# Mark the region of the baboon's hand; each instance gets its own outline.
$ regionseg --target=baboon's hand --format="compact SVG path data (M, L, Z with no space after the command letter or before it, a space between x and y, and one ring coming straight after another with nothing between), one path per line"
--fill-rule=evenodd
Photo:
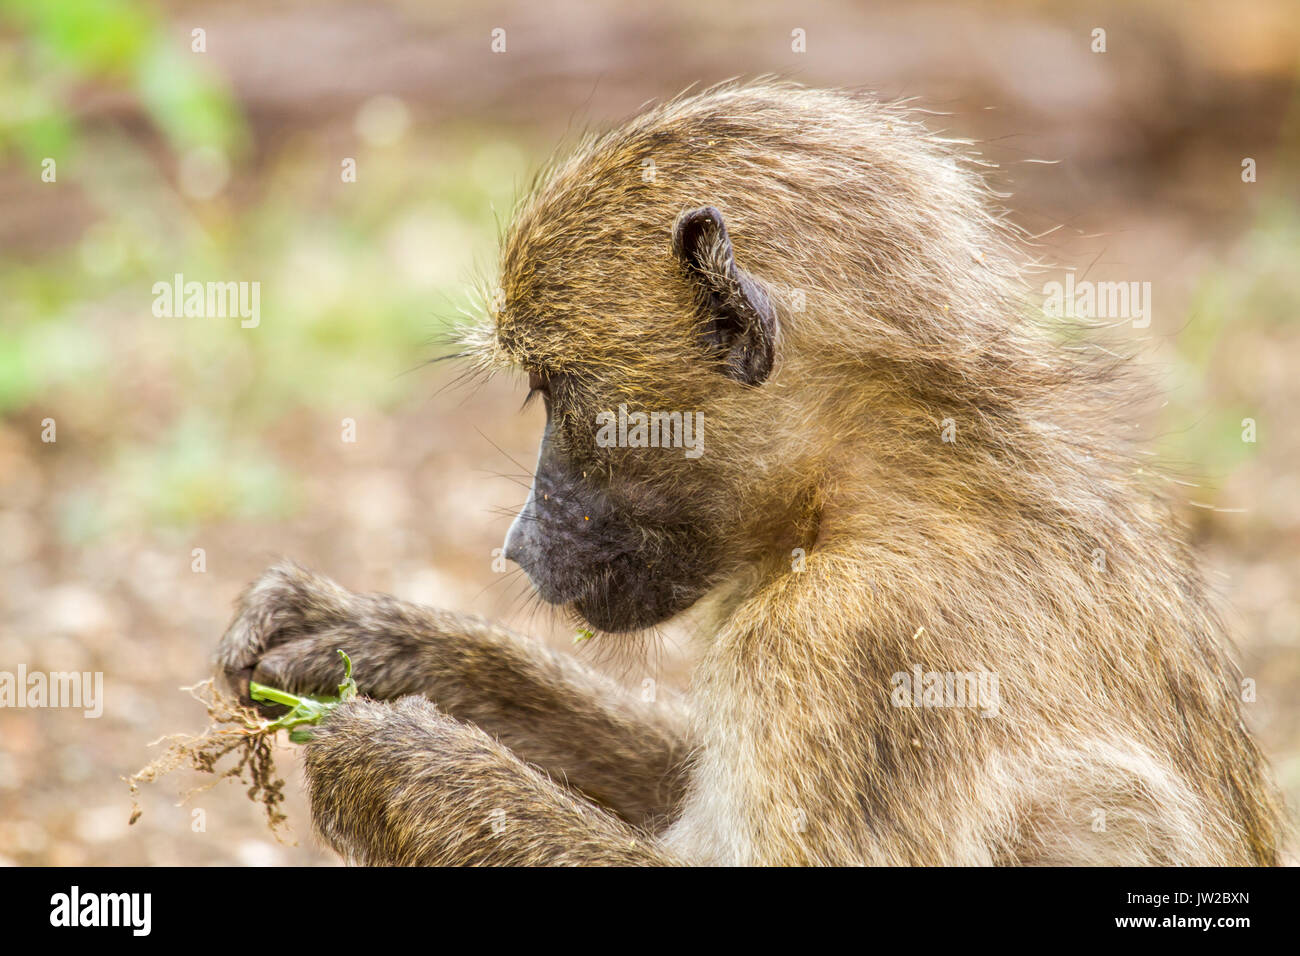
M344 673L335 649L343 648L349 621L355 617L349 605L357 598L331 581L290 562L280 563L263 572L241 595L235 617L220 642L215 655L218 684L247 702L250 679L297 693L334 693Z

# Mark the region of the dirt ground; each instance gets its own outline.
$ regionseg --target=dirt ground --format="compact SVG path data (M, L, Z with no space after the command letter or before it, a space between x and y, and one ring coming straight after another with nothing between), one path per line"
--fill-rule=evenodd
M249 145L220 201L233 237L259 206L275 203L283 159L353 144L359 111L378 96L399 98L410 115L386 188L398 193L440 176L472 176L476 153L456 143L496 144L506 197L555 144L691 85L776 71L804 83L864 87L935 110L931 124L979 142L1015 222L1042 238L1028 254L1106 279L1153 279L1160 303L1142 355L1171 397L1144 425L1179 475L1197 483L1182 490L1204 563L1230 609L1244 673L1259 683L1249 716L1293 808L1300 802L1300 432L1291 422L1300 401L1300 306L1296 65L1300 17L1284 2L1182 17L1178 4L1102 5L1084 13L1038 3L818 5L671 3L622 8L567 1L559 4L166 3L169 34L185 44L195 23L207 29L210 60L246 119ZM0 861L22 864L336 864L312 837L293 746L281 749L291 834L280 843L236 786L225 782L180 804L180 792L204 781L184 773L145 788L134 827L124 777L151 759L150 740L203 726L203 712L179 689L205 677L239 589L279 556L293 557L356 590L382 590L423 602L506 619L639 685L645 676L680 686L688 679L681 634L671 629L643 661L572 645L572 632L535 604L520 574L494 574L491 557L524 493L542 419L537 408L521 413L522 383L500 379L470 389L454 383L455 370L419 364L438 353L433 307L422 317L431 334L368 349L387 391L372 398L347 394L346 363L302 369L307 385L291 395L257 390L258 377L274 373L231 352L198 389L169 378L171 341L110 285L97 284L57 348L74 353L79 329L107 344L97 372L38 385L0 417L0 670L103 672L106 708L97 720L73 710L0 709ZM43 190L11 157L0 185L0 256L26 276L50 267L111 214L89 190ZM461 213L477 226L465 233L425 228L388 201L354 218L361 244L391 251L394 285L442 287L492 258L495 208L485 202ZM171 460L139 455L165 427L234 393L260 395L257 405L224 404L217 457L201 460L181 490ZM274 504L259 512L231 506L157 517L168 496L221 495L226 468L250 455L275 464ZM105 84L77 91L78 120L163 156L167 149L133 98ZM332 216L336 202L305 189L314 205L269 245L277 263ZM1259 440L1246 451L1223 449L1243 416L1259 421ZM1109 53L1088 51L1093 21L1108 25ZM1242 186L1241 157L1259 158L1261 182ZM511 52L493 57L488 35L505 25ZM320 292L340 280L323 266L306 282ZM356 419L358 441L339 442L341 417ZM791 29L807 30L808 53L790 51ZM41 442L41 421L58 419L58 443ZM204 549L206 571L192 571L193 548ZM359 309L353 328L384 321ZM25 317L7 317L0 329L12 334Z

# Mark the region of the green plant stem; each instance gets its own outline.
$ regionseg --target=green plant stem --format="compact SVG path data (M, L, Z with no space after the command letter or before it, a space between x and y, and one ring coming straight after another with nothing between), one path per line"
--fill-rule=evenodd
M288 730L291 742L304 743L311 739L310 732L302 728L318 724L327 717L340 702L351 699L357 695L357 687L352 675L352 664L350 659L343 651L339 650L345 669L344 680L339 686L339 694L335 698L298 695L250 680L249 696L255 701L282 705L291 708L288 712L267 725L268 730Z

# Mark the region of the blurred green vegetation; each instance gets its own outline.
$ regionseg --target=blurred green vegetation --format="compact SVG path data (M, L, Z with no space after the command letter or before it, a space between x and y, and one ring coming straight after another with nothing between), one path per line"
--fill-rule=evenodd
M297 475L264 435L299 409L336 419L371 409L388 409L427 386L427 379L405 374L440 353L439 337L466 307L473 262L494 255L498 212L507 210L532 157L499 130L439 128L437 138L413 128L405 140L381 147L358 141L345 152L358 161L358 183L341 182L339 152L311 138L289 141L270 155L253 156L250 129L229 93L188 51L189 37L166 29L147 5L126 0L7 0L0 16L19 27L19 45L0 54L0 147L32 169L46 156L58 159L58 187L79 189L97 216L76 244L35 260L0 264L6 303L0 326L0 417L30 410L76 427L82 444L95 444L97 487L85 490L63 521L64 540L81 541L128 526L186 526L210 520L285 514L292 509ZM159 318L152 315L153 285L178 273L190 280L260 282L260 325L244 329L237 318ZM104 122L81 121L74 101L88 87L135 98L157 129L157 143ZM208 198L186 195L183 166L196 152L229 173L229 185Z
M1271 384L1260 371L1280 342L1300 332L1300 211L1288 201L1270 204L1251 229L1240 238L1229 255L1202 274L1185 312L1175 344L1176 351L1166 386L1170 401L1163 418L1169 430L1159 440L1158 453L1178 467L1188 466L1214 484L1258 453L1265 429L1281 427L1283 419L1265 420ZM1257 441L1243 441L1243 419L1256 420Z
M496 217L508 213L518 184L537 163L543 145L487 125L410 131L383 146L355 137L348 151L358 162L358 184L341 182L338 144L300 135L258 155L254 133L224 81L191 52L188 32L169 27L154 7L136 0L0 0L0 20L11 39L0 44L0 158L32 170L47 156L58 159L59 187L77 189L96 213L78 242L34 261L0 263L6 305L0 323L0 417L39 411L73 423L98 457L95 487L83 490L63 523L64 538L79 542L130 524L182 527L206 521L289 514L298 477L267 436L301 410L326 421L418 399L428 380L408 373L439 353L438 338L466 307L474 259L485 264L494 253ZM1300 210L1278 201L1199 284L1176 344L1161 455L1193 471L1223 477L1259 447L1241 441L1241 419L1256 416L1264 399L1243 338L1266 350L1272 332L1293 323L1300 308ZM238 319L154 317L152 287L178 273L190 280L260 282L261 320L258 329L240 329ZM155 135L143 136L78 105L87 96L127 98L149 119ZM198 158L224 180L208 196L186 191L185 164Z
M1208 477L1214 485L1258 453L1269 430L1290 426L1290 409L1271 409L1270 392L1286 392L1281 383L1261 373L1279 349L1294 348L1300 331L1300 207L1296 200L1295 170L1300 168L1300 82L1290 96L1290 106L1280 128L1277 149L1270 163L1272 183L1233 184L1236 189L1260 190L1259 215L1224 257L1203 272L1189 302L1175 342L1177 356L1171 375L1165 420L1169 429L1156 448L1169 461L1189 464L1194 474ZM1243 440L1245 419L1254 421L1255 441ZM1295 354L1289 354L1289 367L1294 368ZM1214 497L1212 485L1204 497Z
M235 104L218 76L202 70L166 30L159 14L150 5L132 0L2 0L0 18L18 29L24 41L0 59L0 148L21 150L30 160L53 155L70 161L84 150L83 135L67 108L70 95L90 83L102 83L135 97L174 149L183 149L206 145L233 149L247 146L247 134Z

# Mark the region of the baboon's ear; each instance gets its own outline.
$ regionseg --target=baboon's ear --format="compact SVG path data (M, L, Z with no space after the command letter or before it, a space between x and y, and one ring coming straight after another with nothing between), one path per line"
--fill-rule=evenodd
M702 334L707 344L721 355L725 363L725 374L745 384L759 385L770 375L774 363L777 333L777 319L768 296L760 283L735 265L732 246L721 212L711 205L683 212L677 219L673 232L672 249L696 289L697 302L705 318Z

